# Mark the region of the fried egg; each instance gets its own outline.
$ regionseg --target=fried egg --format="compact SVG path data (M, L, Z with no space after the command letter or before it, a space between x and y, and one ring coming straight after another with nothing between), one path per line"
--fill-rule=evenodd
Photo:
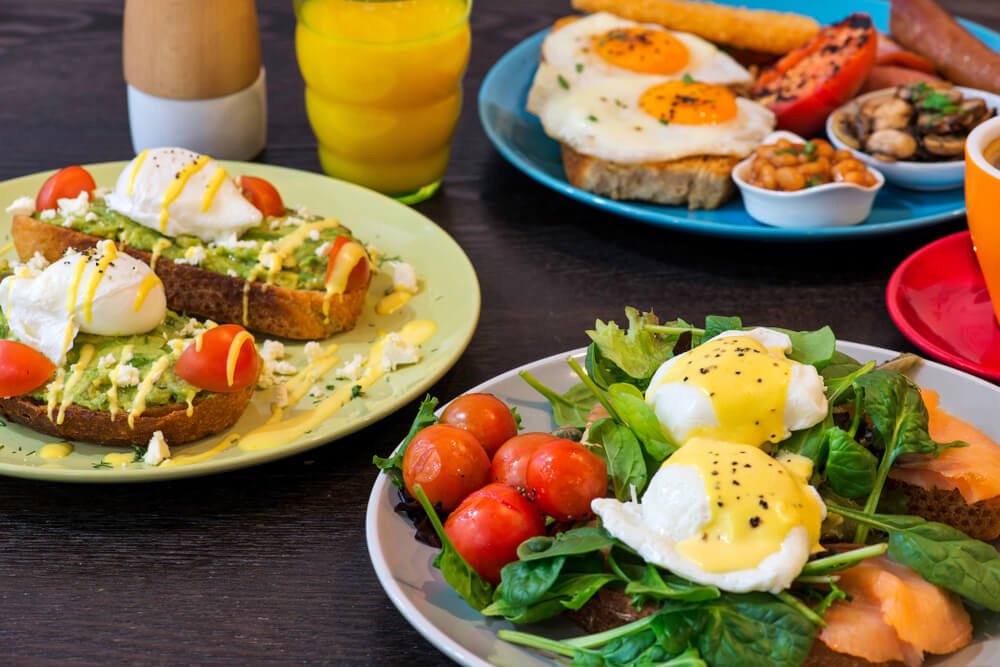
M104 198L110 208L142 225L171 237L190 234L206 242L217 242L241 233L261 222L262 214L242 196L234 182L215 160L181 148L158 148L144 151L135 157L121 173L112 191Z
M764 328L758 328L748 331L728 331L662 364L653 376L645 394L646 401L653 409L664 431L673 442L681 444L694 437L711 437L757 446L783 441L793 431L811 427L825 418L828 408L823 379L813 366L789 360L784 355L792 349L791 339L784 333Z
M539 117L546 133L551 137L568 145L578 152L613 162L632 164L673 160L702 155L747 156L773 130L775 118L772 112L755 102L734 96L727 88L718 85L682 80L662 81L651 85L647 78L604 79L586 88L574 89L551 99L540 112Z
M63 364L78 331L107 336L140 334L155 328L166 316L166 302L163 284L146 263L117 251L112 241L101 241L96 248L85 253L69 250L64 257L40 270L37 265L22 265L0 283L0 306L13 334L22 342L38 350L58 366Z
M649 85L668 79L680 79L686 76L704 82L722 84L751 84L751 74L732 58L704 39L688 33L671 31L654 24L640 23L602 12L574 20L565 20L555 26L543 42L540 63L529 92L527 109L537 115L548 100L565 92L587 87L608 78L628 78L639 79Z
M591 509L599 516L606 531L635 550L645 560L692 581L733 592L766 591L777 593L789 587L812 553L822 550L818 541L826 508L817 491L807 483L812 466L808 458L794 456L785 462L774 459L757 447L704 438L694 438L667 459L651 480L640 502L622 503L612 498L594 499Z

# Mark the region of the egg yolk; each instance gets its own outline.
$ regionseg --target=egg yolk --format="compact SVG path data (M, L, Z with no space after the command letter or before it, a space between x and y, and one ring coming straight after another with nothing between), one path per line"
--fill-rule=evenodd
M634 27L611 30L592 37L592 48L595 53L609 64L638 73L667 75L679 72L689 62L689 54L686 46L669 32Z
M726 122L736 117L738 109L734 95L724 86L689 81L675 80L658 84L644 91L639 100L640 107L648 114L666 124L675 123L687 125L712 125Z
M768 348L755 339L747 336L734 336L714 339L694 348L670 367L657 386L669 383L681 383L697 387L711 402L718 422L718 426L704 426L693 428L688 437L711 437L759 445L768 442L779 442L788 436L784 421L784 409L793 361L787 360L779 347Z
M811 466L789 465L774 459L756 447L703 438L696 438L689 441L663 464L695 466L702 477L711 510L711 518L695 535L676 544L676 551L706 572L719 573L755 568L768 556L780 550L788 532L798 525L806 528L813 552L820 551L819 540L823 507L808 487L807 477L800 473L811 472Z

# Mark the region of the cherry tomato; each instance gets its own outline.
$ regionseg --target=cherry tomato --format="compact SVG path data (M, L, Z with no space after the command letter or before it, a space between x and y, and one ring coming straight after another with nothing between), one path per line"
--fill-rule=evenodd
M363 288L368 282L370 274L370 269L369 262L366 254L352 270L348 278L346 286L346 291L352 291ZM339 235L335 239L330 251L326 275L324 280L324 284L329 281L333 270L336 258L342 247L351 241L347 236Z
M62 169L48 178L40 189L36 199L36 209L40 211L57 208L59 199L77 197L81 191L92 192L96 187L96 183L88 171L79 166L71 166Z
M45 383L55 370L55 365L40 352L29 346L13 340L0 340L0 397L10 397L30 392Z
M517 434L517 424L512 412L502 401L489 394L475 393L460 396L449 404L441 414L440 421L465 429L477 437L489 456L492 457L502 444Z
M240 186L243 196L266 217L282 216L285 212L285 208L279 192L270 182L261 178L244 175L240 177Z
M479 575L494 584L500 583L501 577L500 572L503 566L517 559L517 548L524 540L544 534L545 526L544 518L537 506L511 487L498 483L488 485L469 495L448 518L444 525L444 530L458 552Z
M440 503L443 510L450 511L458 507L464 498L489 482L489 460L478 441L471 434L452 426L437 424L425 428L416 434L407 447L403 460L403 478L408 491L415 496L414 485L420 484L432 504Z
M197 339L182 352L174 368L177 375L198 388L212 392L231 392L240 391L255 382L258 374L260 361L252 336L244 337L237 355L232 381L228 378L228 364L230 349L236 337L247 331L239 325L227 324L209 329L198 337L201 341L200 350Z
M493 456L491 464L491 477L493 481L500 482L519 489L527 489L526 470L529 459L541 445L558 438L547 433L535 432L530 432L517 435L503 443Z
M561 521L580 521L591 517L591 500L606 495L608 483L607 469L604 461L581 444L565 439L557 439L540 446L529 460L526 472L526 479L529 497L533 497L543 512Z
M770 68L761 73L752 90L752 97L769 108L777 115L777 126L805 137L813 136L821 131L829 114L856 94L863 84L875 62L877 50L877 35L869 16L862 14L853 14L838 24L824 28L806 44L788 53Z

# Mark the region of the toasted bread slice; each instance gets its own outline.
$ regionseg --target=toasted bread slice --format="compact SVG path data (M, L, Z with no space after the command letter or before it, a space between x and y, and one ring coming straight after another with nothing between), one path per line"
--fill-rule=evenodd
M966 502L958 489L926 489L896 480L890 480L888 485L902 490L907 497L907 511L930 521L940 522L958 529L976 539L990 541L1000 538L1000 496L970 504Z
M237 392L203 395L193 401L190 416L187 404L179 403L150 407L134 419L134 427L129 428L127 412L119 412L112 419L111 412L92 410L73 404L66 408L63 422L59 424L48 416L46 405L27 396L0 398L0 414L10 421L27 426L33 430L64 439L84 441L106 446L122 446L143 445L149 441L155 431L160 430L169 445L182 444L220 431L234 424L245 410L254 392L255 383Z
M209 318L217 322L241 324L252 330L293 339L320 339L353 327L359 315L367 293L367 286L331 297L328 315L323 314L325 292L318 290L289 289L254 281L248 284L246 280L183 264L178 264L160 256L153 265L152 254L118 243L120 250L151 265L163 283L169 308L189 314ZM39 252L50 262L58 261L69 247L84 251L105 239L24 216L14 216L12 227L12 238L20 258L25 261Z
M563 164L568 181L575 187L617 200L630 199L649 201L671 205L687 204L689 209L716 209L735 195L736 188L729 174L740 159L732 156L697 156L668 161L636 164L615 163L580 153L565 144L561 144Z

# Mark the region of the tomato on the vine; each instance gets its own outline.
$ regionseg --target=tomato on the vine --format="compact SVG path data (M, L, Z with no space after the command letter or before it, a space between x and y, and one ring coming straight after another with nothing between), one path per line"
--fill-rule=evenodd
M270 182L262 178L244 175L239 177L240 190L244 197L266 217L274 217L283 215L286 210L279 192Z
M549 433L537 432L529 432L514 436L503 443L493 456L491 464L491 479L519 489L527 489L526 472L528 462L540 445L558 439Z
M476 436L490 457L508 440L517 434L517 423L509 407L493 395L481 393L472 393L458 397L447 406L441 415L441 422L453 425L464 429Z
M55 370L55 365L40 352L29 346L13 340L0 340L0 397L10 397L30 392L45 383Z
M423 429L416 434L409 444L404 454L402 466L404 483L410 494L415 496L414 486L420 484L432 505L439 503L444 511L452 511L471 493L486 485L489 480L490 461L477 439L466 431L449 425L437 424Z
M368 283L370 275L370 265L365 252L360 260L354 267L348 277L345 289L348 292L362 288ZM345 235L338 235L331 246L324 283L325 284L329 282L334 269L337 257L341 250L346 244L351 243L358 244Z
M517 548L524 540L545 534L545 520L537 507L513 488L501 483L492 483L469 495L449 516L444 525L444 530L460 555L480 576L494 584L500 583L503 566L517 559Z
M83 191L90 193L96 188L96 183L87 170L79 166L70 166L60 170L48 178L40 189L36 199L36 209L40 211L57 208L59 199L76 197Z
M253 338L242 326L231 324L213 327L199 335L181 354L174 367L176 375L193 385L206 391L222 393L240 391L256 381L260 362Z
M543 512L561 521L578 521L592 517L591 501L606 494L608 485L607 466L601 458L579 443L564 439L557 439L540 446L529 460L526 472L526 482L529 495L533 497Z

